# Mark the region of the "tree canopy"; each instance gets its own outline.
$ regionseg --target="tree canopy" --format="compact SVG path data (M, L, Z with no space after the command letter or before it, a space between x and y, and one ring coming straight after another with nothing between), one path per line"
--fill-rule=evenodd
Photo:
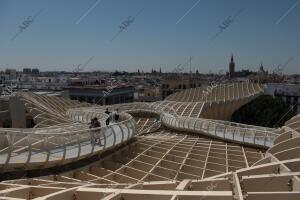
M292 108L288 107L290 106L284 102L281 98L268 95L262 95L248 103L243 106L239 109L233 113L231 121L241 123L253 125L269 127L276 128L281 127L288 120L292 117L296 115Z

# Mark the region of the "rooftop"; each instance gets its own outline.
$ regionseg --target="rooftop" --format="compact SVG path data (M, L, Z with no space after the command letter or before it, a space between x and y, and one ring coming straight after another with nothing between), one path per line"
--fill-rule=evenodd
M139 102L106 106L99 106L61 98L54 96L47 96L30 93L18 93L13 97L35 121L35 127L31 129L12 128L8 129L1 128L0 164L2 171L0 178L2 179L0 193L1 199L67 199L71 200L92 199L118 199L122 200L143 199L148 200L161 199L180 200L203 199L273 200L282 199L300 199L300 142L300 115L296 116L288 121L282 128L275 129L228 122L232 113L243 105L262 94L263 86L255 83L245 82L190 89L170 95L166 100L152 103L143 103ZM109 116L105 112L106 107L111 111L118 109L120 117L118 121L111 120L110 126L104 125ZM89 129L89 122L92 117L97 117L101 124L101 128Z

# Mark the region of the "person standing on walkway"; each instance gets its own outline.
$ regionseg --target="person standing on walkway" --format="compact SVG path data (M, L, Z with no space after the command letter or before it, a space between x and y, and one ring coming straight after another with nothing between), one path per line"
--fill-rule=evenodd
M91 129L95 128L94 125L95 127L94 118L92 118L90 123L89 128ZM96 131L91 131L92 135L92 138L91 139L93 143L96 143L95 132Z
M94 119L94 128L102 127L101 126L101 125L96 116Z
M96 117L92 120L94 120L94 128L100 128L101 127L101 123L99 122L97 117ZM101 131L101 129L95 131L100 133L97 133L97 137L96 142L97 143L101 146L102 146L101 141L100 135Z
M119 118L118 108L117 110L116 108L115 114L114 118L115 116L115 121L118 122Z
M109 113L108 109L107 107L105 113L109 115L109 116L106 120L106 125L109 125L110 117L110 111Z
M90 129L94 128L94 118L92 118L89 126Z
M98 142L101 147L102 144L101 143L100 134L101 129L97 130L92 130L92 138L93 142L97 144ZM91 129L95 129L101 127L101 123L98 121L97 117L93 117L95 118L91 119L91 122L89 128ZM98 131L99 133L97 133Z

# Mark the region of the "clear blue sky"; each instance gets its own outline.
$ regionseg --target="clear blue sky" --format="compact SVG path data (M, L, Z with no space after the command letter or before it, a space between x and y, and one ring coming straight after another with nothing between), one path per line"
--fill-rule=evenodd
M237 69L246 68L256 71L262 61L268 71L292 58L285 68L285 73L300 73L300 60L299 56L300 48L300 3L296 4L297 0L202 0L185 15L179 23L175 23L199 0L101 0L95 7L96 0L0 0L0 65L1 69L12 67L19 69L26 67L38 67L42 70L72 70L75 66L85 63L90 57L95 56L87 65L86 70L123 70L134 71L138 69L148 71L161 67L163 71L170 71L178 65L186 62L189 56L193 56L192 67L203 73L211 71L216 72L221 69L227 69L229 60L232 53L234 54ZM128 27L126 31L121 32L115 40L110 41L119 30L119 26L130 16L134 16L141 8L145 8ZM27 28L12 41L12 37L18 32L18 28L27 17L36 14L40 9L44 9ZM211 38L219 31L219 27L228 17L232 16L244 7L244 9L226 29L213 40ZM276 22L290 9L289 13L277 25ZM82 17L89 9L91 10L86 16Z

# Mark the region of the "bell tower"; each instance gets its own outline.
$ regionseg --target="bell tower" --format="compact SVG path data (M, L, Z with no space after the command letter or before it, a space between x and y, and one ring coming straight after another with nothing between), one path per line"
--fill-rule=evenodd
M235 71L235 65L233 57L233 54L231 57L231 60L229 64L229 78L230 78L234 77Z

